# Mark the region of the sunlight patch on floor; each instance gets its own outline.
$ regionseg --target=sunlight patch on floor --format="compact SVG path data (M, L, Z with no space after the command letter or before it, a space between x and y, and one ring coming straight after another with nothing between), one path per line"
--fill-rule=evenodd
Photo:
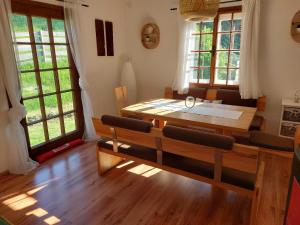
M135 162L133 161L129 161L124 163L123 163L117 166L116 168L120 169L121 168L126 167L126 166L131 164Z
M140 175L154 168L154 167L149 166L144 164L140 164L142 165L139 165L128 170L130 172L135 174Z
M33 216L39 217L39 218L44 216L48 214L49 213L45 210L41 208L40 208L33 210L27 213L26 212L26 216L35 215Z
M143 164L140 165L136 166L128 170L129 172L139 175L141 175L148 178L149 177L153 176L153 175L157 174L163 170L154 167Z
M14 197L8 199L2 202L2 203L10 208L15 211L24 209L37 203L37 200L31 197L26 194L21 194Z
M39 187L37 187L27 192L28 195L32 195L42 190L48 186L46 183L45 185L43 185Z
M151 169L153 170L148 171L143 174L142 175L142 176L147 177L147 178L152 176L161 172L163 170L156 168Z
M54 216L52 216L50 217L45 219L44 222L50 225L59 224L57 223L61 222L61 220Z

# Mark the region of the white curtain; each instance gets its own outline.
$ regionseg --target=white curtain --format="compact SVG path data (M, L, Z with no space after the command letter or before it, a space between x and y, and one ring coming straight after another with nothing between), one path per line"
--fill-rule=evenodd
M18 72L16 63L10 26L11 8L11 4L10 0L3 1L0 1L0 87L4 89L0 93L1 95L1 108L0 117L8 122L1 124L2 129L4 129L5 133L5 142L7 146L8 162L9 172L15 174L25 174L34 169L38 164L29 158L26 139L23 127L20 122L25 116L26 114L24 106L20 104L21 97L20 92L20 88L18 78ZM2 100L6 98L6 91L12 106L9 110L7 100L2 101Z
M79 83L81 90L81 96L83 107L84 116L85 124L85 138L88 140L93 140L97 138L94 127L92 121L93 114L91 102L88 92L88 85L86 80L86 76L83 63L82 56L83 43L81 35L80 35L82 31L82 27L80 21L80 9L81 5L79 0L68 0L68 2L65 1L64 6L64 10L66 29L68 38L70 45L72 55L80 77Z
M243 0L243 19L242 26L241 49L240 74L239 79L240 94L243 99L256 99L262 96L262 93L259 85L258 66L259 35L260 21L260 10L261 0Z
M191 69L191 67L193 63L193 59L191 54L191 50L197 49L195 48L195 44L196 42L194 37L193 39L192 33L195 29L196 23L194 22L188 22L184 20L185 19L180 16L182 15L178 15L178 29L179 33L178 46L178 54L177 69L173 83L172 89L178 91L178 93L182 94L187 92L189 87L189 83L193 78L193 69Z

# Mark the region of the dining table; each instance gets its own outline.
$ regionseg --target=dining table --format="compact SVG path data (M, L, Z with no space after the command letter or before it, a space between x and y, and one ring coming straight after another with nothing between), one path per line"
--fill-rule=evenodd
M230 135L234 132L244 133L248 132L252 121L256 113L257 109L253 107L238 106L214 103L199 101L195 101L193 107L188 106L185 100L173 99L159 98L140 102L136 104L130 105L122 109L121 110L121 115L123 116L156 121L156 126L163 126L166 122L173 125L173 124L187 127L192 126L202 128L212 129L221 134Z

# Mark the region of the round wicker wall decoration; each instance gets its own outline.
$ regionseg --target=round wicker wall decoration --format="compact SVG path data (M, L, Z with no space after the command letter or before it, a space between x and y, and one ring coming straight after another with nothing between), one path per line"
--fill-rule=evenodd
M294 17L292 22L291 31L292 38L297 42L300 43L300 11L298 11Z
M160 32L159 28L156 24L152 23L147 23L149 24L144 25L142 29L141 37L143 46L147 49L153 49L157 48L160 42Z
M219 0L180 0L180 12L183 17L188 21L197 21L206 19L210 18L214 18L217 14L219 7Z

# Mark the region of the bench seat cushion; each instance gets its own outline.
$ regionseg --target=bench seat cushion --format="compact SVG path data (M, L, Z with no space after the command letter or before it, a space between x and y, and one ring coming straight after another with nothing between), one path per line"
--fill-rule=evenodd
M177 155L171 153L163 152L163 165L181 170L195 174L212 179L213 179L214 175L214 165L209 163L189 158ZM254 186L255 176L247 173L242 172L227 168L223 168L222 177L222 182L234 185L251 190L253 190Z
M264 122L264 117L256 115L255 115L253 120L252 121L250 128L250 130L259 130L257 131L261 130L262 126Z
M271 149L283 151L292 152L294 151L294 143L292 139L285 138L270 134L258 131L251 131L250 136L250 144L256 146Z
M121 153L132 156L142 159L150 161L155 162L157 161L157 157L156 150L154 149L136 145L121 143L122 144L118 147L118 151ZM112 139L105 138L104 140L104 138L98 141L98 147L113 151L113 148Z

